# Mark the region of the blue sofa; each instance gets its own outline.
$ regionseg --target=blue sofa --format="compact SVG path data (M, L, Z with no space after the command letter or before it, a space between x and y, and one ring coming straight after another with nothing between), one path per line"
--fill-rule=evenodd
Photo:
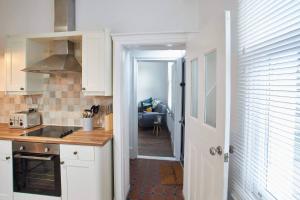
M147 105L150 103L148 102L144 103L142 100L139 105L138 122L138 126L141 128L152 128L154 124L154 120L155 122L157 120L157 116L162 116L162 126L165 126L166 124L167 107L166 105L162 103L158 103L156 107L154 108L152 112L147 112L145 111L145 107L142 105Z

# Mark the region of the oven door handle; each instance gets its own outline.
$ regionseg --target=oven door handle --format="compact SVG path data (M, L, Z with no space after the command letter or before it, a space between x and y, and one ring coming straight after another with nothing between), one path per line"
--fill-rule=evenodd
M14 158L28 159L37 160L48 161L52 160L54 156L53 155L46 157L32 156L27 156L19 154L15 154L17 155L14 155Z

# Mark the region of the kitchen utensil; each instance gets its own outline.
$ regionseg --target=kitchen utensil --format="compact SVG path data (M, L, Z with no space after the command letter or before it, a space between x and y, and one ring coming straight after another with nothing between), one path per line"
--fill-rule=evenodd
M90 110L92 111L93 115L97 114L99 112L100 106L100 105L95 106L97 105L93 105Z
M87 110L84 110L83 114L82 112L82 117L85 118L91 118L92 116L92 111L85 109Z

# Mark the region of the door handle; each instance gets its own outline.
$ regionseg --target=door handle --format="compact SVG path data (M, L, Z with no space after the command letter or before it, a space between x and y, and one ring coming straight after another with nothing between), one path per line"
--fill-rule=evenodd
M215 149L215 147L211 147L209 151L210 151L210 153L212 156L217 155L215 154L222 155L223 153L223 148L220 146L216 147Z
M223 148L220 146L219 145L216 149L216 150L219 156L220 154L220 157L223 153Z
M37 160L48 161L52 160L53 156L51 155L47 157L33 156L29 156L18 154L17 154L13 156L15 157L13 158L28 159Z
M216 155L217 151L215 147L211 147L209 150L211 155L213 156Z

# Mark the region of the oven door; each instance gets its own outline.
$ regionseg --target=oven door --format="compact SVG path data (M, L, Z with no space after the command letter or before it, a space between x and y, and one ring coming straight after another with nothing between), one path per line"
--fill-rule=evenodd
M20 153L16 152L14 155L13 169L14 179L14 192L28 193L33 194L53 196L61 196L61 189L60 166L60 159L59 155L51 155L28 153Z

